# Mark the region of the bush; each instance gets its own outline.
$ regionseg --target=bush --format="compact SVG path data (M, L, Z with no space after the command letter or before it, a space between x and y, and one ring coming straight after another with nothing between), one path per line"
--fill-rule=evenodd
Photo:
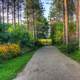
M32 47L32 40L31 40L29 35L26 31L26 33L23 33L22 38L21 36L20 43L21 47Z
M71 53L72 53L79 49L78 46L79 48L78 42L74 41L76 42L71 42L67 45L63 44L61 45L57 45L62 52Z
M79 47L78 42L74 41L76 42L72 41L74 42L70 42L68 45L68 53L71 53L77 50L78 50Z
M12 24L6 24L5 23L4 28L2 24L0 24L0 42L1 44L8 43L20 43L21 47L25 47L33 45L31 43L31 38L29 34L25 28L26 28L26 27L22 25L20 26L17 25L17 23L15 29ZM6 26L6 27L5 28L5 26Z
M2 45L1 43L0 48L0 57L2 57L6 59L14 57L19 55L20 53L20 46L17 44L4 44Z
M52 25L51 34L52 44L61 44L61 43L63 40L63 23L61 22L57 22Z
M43 45L51 45L52 44L52 40L50 39L40 39L38 40L40 44L41 43Z
M37 47L42 47L43 45L40 41L36 40L35 42L34 40L34 46Z

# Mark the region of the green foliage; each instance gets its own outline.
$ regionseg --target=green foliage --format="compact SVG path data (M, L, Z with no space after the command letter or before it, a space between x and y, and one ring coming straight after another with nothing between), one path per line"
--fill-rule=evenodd
M47 38L48 34L49 27L48 22L46 19L47 18L41 17L38 21L36 29L37 29L37 38Z
M15 59L9 60L5 62L2 64L0 64L0 80L12 80L16 75L28 62L31 58L33 54L33 52L31 53L27 52L22 56L16 57Z
M78 43L77 41L73 41L69 43L68 46L68 53L71 53L76 51L77 49L78 51L78 46L79 48Z
M76 30L76 22L74 23L75 22L70 22L69 25L69 32L75 32Z
M10 34L7 32L8 26L7 24L2 25L4 24L0 24L0 43L4 43L8 42Z
M12 27L14 26L11 24L6 24L6 28L4 28L1 24L0 28L1 32L0 33L0 43L20 43L21 47L25 47L23 46L27 47L25 46L31 46L31 41L30 36L25 27L26 26L20 25L22 26L18 26L16 23L16 27Z
M48 29L49 29L48 25L44 26L40 26L38 29L38 32L37 37L40 38L47 38L48 33Z
M68 46L65 46L65 45L60 45L58 47L64 54L73 59L79 62L80 62L80 50L77 49L76 51L75 48L73 48L75 45L72 46L71 44L72 48L70 49L68 48ZM68 51L70 52L68 53ZM68 49L69 49L69 50ZM69 50L70 50L70 51ZM70 53L70 54L69 54Z
M11 59L18 56L23 54L26 50L23 48L30 48L30 50L32 50L34 46L33 45L32 40L29 34L26 29L26 27L22 25L20 26L17 25L17 23L15 27L11 24L4 24L4 27L1 23L0 26L0 45L4 47L0 47L1 52L0 55L0 63L4 61L6 58L6 60ZM14 45L9 47L9 43L11 46L11 44L15 44L15 47ZM17 46L16 48L17 44L19 44L18 48ZM17 55L16 51L19 51ZM17 49L22 49L20 51Z
M80 50L76 50L78 51L73 52L70 54L68 56L77 61L80 62Z
M67 45L63 44L58 45L60 44L57 45L60 50L64 53L68 53L69 54L73 53L78 50L78 43L76 42L71 42Z
M52 4L50 12L50 18L55 17L56 17L57 20L60 20L61 17L63 17L64 6L62 5L64 5L64 1L62 0L52 0ZM68 5L68 12L69 16L73 16L74 13L75 15L75 1L71 0L66 1L69 3L67 3Z
M51 36L53 44L56 44L54 43L59 44L63 41L63 23L61 22L56 22L55 24L50 27L52 27Z
M52 24L52 28L51 37L54 45L55 43L56 45L60 46L60 49L64 52L71 53L77 50L79 46L78 43L78 41L76 41L75 34L76 30L76 26L75 23L71 22L69 24L69 29L68 27L69 35L68 33L69 43L66 45L63 44L64 39L63 41L63 34L64 36L63 31L63 23L61 22L56 22L53 26Z

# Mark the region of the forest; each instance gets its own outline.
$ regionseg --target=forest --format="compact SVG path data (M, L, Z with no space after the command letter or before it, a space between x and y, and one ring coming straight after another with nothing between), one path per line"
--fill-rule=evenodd
M44 15L44 11L45 11L43 4L44 3L40 0L0 0L0 72L3 72L1 73L0 74L0 80L10 80L15 77L17 72L29 61L36 50L42 47L47 46L55 46L62 52L66 55L79 62L80 62L80 0L51 0L51 3L47 2L46 4L50 4L50 11L48 17L48 21ZM14 71L13 69L14 67Z

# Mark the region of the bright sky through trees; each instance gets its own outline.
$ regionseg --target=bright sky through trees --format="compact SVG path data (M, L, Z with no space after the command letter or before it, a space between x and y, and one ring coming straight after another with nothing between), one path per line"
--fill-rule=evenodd
M51 4L51 0L41 0L43 4L43 6L45 10L44 12L44 16L48 19L50 8Z

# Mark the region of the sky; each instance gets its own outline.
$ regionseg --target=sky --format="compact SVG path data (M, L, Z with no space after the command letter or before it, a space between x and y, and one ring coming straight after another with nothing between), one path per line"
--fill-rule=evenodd
M41 0L43 4L44 9L45 7L44 16L48 19L50 8L51 4L47 4L47 3L51 3L51 0Z

